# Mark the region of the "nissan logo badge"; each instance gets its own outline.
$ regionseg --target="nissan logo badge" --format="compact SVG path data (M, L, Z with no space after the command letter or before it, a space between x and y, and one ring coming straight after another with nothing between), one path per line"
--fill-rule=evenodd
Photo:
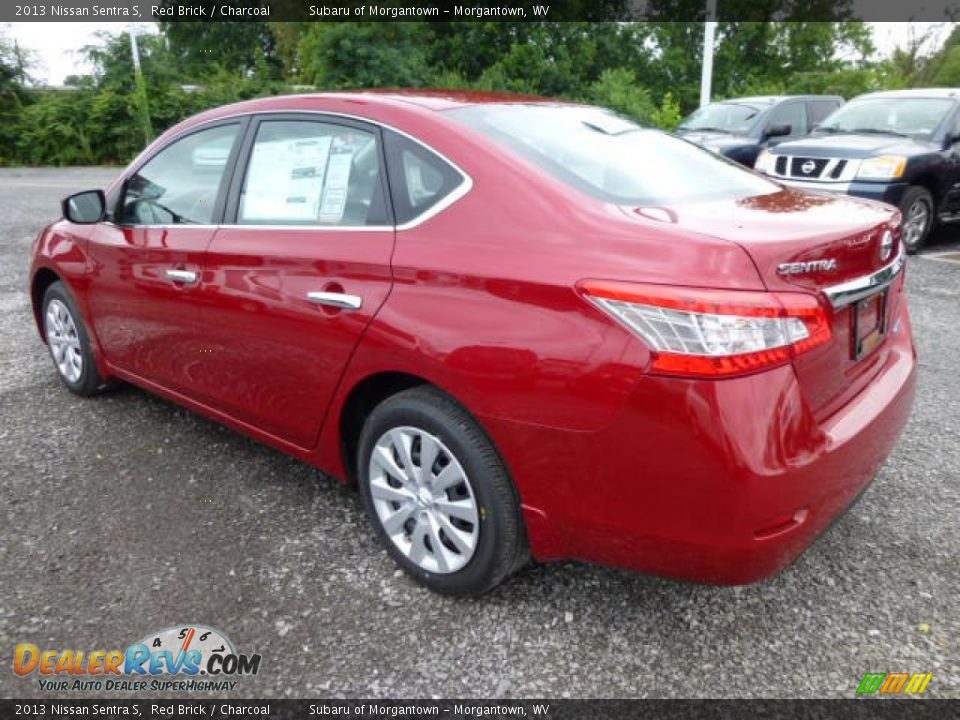
M812 160L807 160L801 167L801 169L804 174L809 175L813 173L816 168L816 163Z

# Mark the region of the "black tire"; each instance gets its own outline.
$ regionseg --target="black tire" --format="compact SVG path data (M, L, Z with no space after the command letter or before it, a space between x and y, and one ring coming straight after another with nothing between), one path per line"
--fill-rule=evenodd
M107 384L98 372L92 351L88 332L72 298L62 282L58 281L51 284L44 293L41 305L42 312L41 317L45 338L49 338L48 327L50 320L48 316L51 305L55 301L65 307L76 330L76 338L78 342L81 367L78 377L74 378L67 377L58 365L53 349L48 340L48 345L57 375L66 388L79 396L92 396L107 388Z
M935 206L931 193L923 187L911 186L905 192L900 204L900 209L903 216L904 227L902 236L903 246L908 254L914 254L924 246L936 221ZM925 225L919 233L909 233L907 226L910 214L918 204L925 208L926 221Z
M367 419L360 435L357 462L359 487L364 506L379 539L389 554L404 571L432 591L449 595L478 596L491 590L529 561L529 553L516 492L503 462L487 435L465 409L445 393L431 386L420 386L394 395L377 406ZM438 440L451 452L466 474L478 511L478 536L473 554L463 567L454 572L432 572L415 563L400 550L386 532L374 506L371 488L371 456L378 442L386 433L400 427L415 428L426 432Z

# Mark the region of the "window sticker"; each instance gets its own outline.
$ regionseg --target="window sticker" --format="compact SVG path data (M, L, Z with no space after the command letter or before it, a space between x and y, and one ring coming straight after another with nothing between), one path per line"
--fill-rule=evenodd
M255 143L249 166L241 215L244 220L309 221L318 219L332 137L328 135Z
M326 173L326 183L323 189L322 199L319 210L318 219L321 224L335 224L340 223L343 217L347 199L349 182L353 161L354 153L352 148L345 146L334 147L330 155Z

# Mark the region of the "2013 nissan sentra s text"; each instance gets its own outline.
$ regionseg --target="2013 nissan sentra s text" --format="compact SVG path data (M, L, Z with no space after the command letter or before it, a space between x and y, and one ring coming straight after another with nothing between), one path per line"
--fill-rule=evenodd
M270 98L219 108L191 118L159 137L107 190L76 194L63 202L64 218L43 230L33 246L31 289L36 321L64 385L80 395L93 395L117 379L138 385L287 452L358 486L375 531L396 563L427 587L444 593L475 594L490 590L526 562L574 558L698 581L745 584L784 569L861 492L891 451L912 407L916 361L904 288L899 212L878 202L792 190L683 141L596 108L531 98L453 93L346 93Z

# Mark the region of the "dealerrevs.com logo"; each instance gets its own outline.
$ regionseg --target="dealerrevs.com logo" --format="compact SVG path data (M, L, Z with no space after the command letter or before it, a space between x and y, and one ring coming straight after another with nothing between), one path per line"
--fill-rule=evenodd
M132 692L155 691L232 691L238 683L237 678L258 673L262 655L237 653L231 641L221 632L203 625L185 625L166 628L147 636L123 650L76 650L42 649L31 643L17 644L14 653L13 669L16 675L26 678L35 674L40 691L109 691Z
M933 677L933 673L919 673L894 672L890 673L866 673L856 690L858 695L871 695L875 694L888 695L908 694L917 695L925 692Z

